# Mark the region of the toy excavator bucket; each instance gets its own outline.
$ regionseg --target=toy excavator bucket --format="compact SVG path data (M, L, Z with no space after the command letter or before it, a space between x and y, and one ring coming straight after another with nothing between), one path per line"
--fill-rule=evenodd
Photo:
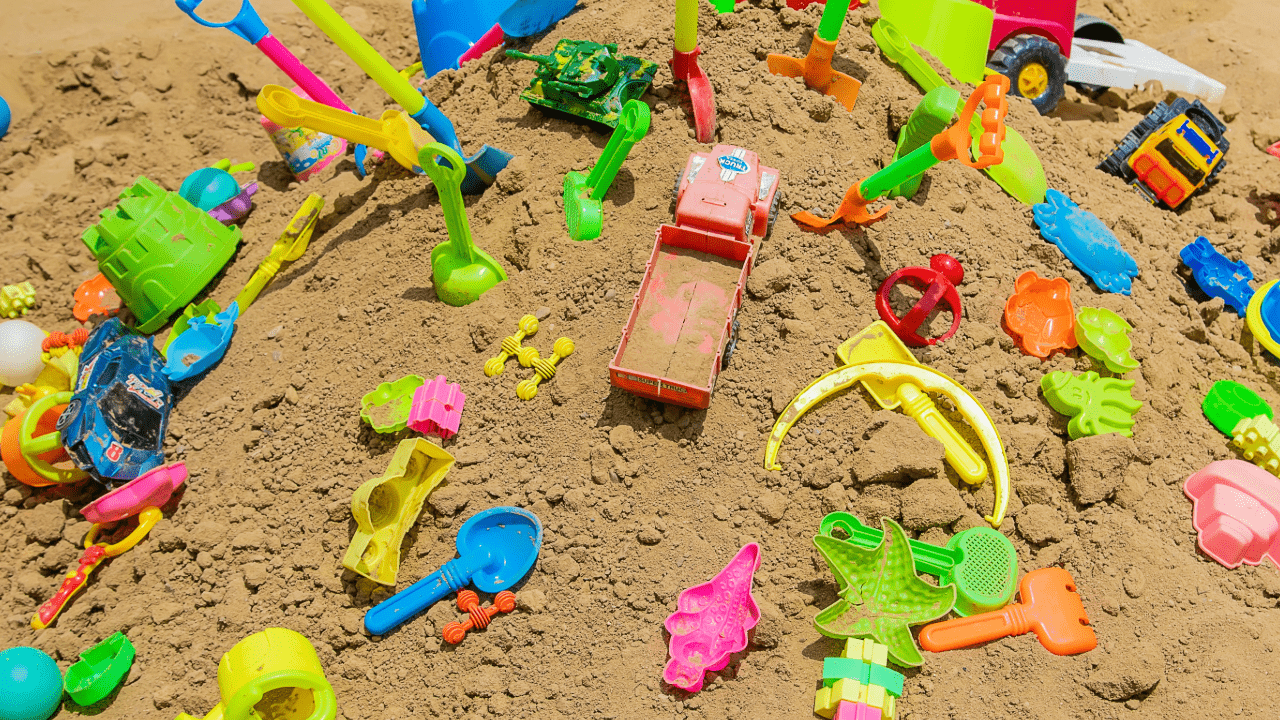
M823 229L836 225L849 223L866 226L884 217L889 212L887 206L874 212L868 212L868 200L862 197L860 190L860 184L854 184L849 188L836 212L829 218L823 219L808 211L793 214L792 219L799 224L815 229Z

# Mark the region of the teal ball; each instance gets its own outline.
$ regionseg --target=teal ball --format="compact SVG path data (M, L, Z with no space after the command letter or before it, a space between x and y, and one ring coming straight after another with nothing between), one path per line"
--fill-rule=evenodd
M63 692L63 679L57 664L49 655L35 648L19 646L0 651L0 720L47 720L58 710Z

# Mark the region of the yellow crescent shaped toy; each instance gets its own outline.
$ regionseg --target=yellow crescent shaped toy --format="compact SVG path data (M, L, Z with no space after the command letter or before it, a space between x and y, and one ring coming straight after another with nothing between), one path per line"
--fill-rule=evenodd
M781 470L777 457L782 441L791 427L807 411L832 395L844 390L867 378L888 382L908 378L923 390L941 393L950 399L978 436L991 463L991 469L996 481L994 512L984 518L996 529L1000 526L1007 508L1010 489L1009 471L1001 440L991 419L980 403L964 388L950 378L928 367L900 362L877 362L873 361L848 365L833 370L818 378L794 398L776 421L766 445L765 468L771 470Z

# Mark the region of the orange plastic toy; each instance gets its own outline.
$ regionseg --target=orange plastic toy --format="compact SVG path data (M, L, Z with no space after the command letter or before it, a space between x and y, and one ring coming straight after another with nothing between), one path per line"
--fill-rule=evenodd
M21 451L21 430L25 412L7 420L0 435L0 456L9 472L14 478L31 487L44 487L56 484L36 474ZM42 436L56 431L56 423L67 404L58 404L44 412L37 422L33 436ZM52 464L67 463L70 459L64 449L60 446L37 456L39 460Z
M1070 297L1070 284L1063 278L1048 279L1039 277L1035 271L1027 271L1018 277L1015 284L1015 292L1006 303L1004 315L1004 328L1026 354L1045 360L1056 351L1065 351L1078 346L1074 331L1075 325L1075 316Z
M1097 646L1097 636L1092 630L1073 578L1066 570L1054 566L1033 571L1024 576L1019 585L1021 604L1011 604L1000 610L931 624L924 627L919 634L920 647L933 652L937 652L968 647L982 643L1033 631L1046 649L1057 655L1075 655L1091 650Z
M488 607L481 607L476 592L465 589L458 592L457 605L460 610L469 614L469 618L462 623L452 622L446 624L442 631L443 639L450 644L457 644L464 640L467 631L486 628L493 617L500 612L509 613L516 608L516 595L509 591L501 591L494 598L494 604Z
M85 323L94 315L109 317L118 313L122 307L123 303L116 291L104 274L99 273L80 285L74 294L74 300L73 315L78 322Z

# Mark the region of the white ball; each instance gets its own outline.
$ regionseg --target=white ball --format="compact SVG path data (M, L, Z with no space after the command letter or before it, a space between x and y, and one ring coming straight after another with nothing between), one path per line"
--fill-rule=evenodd
M10 320L0 323L0 386L14 386L34 382L44 367L41 357L41 346L46 334L34 324L23 320Z

